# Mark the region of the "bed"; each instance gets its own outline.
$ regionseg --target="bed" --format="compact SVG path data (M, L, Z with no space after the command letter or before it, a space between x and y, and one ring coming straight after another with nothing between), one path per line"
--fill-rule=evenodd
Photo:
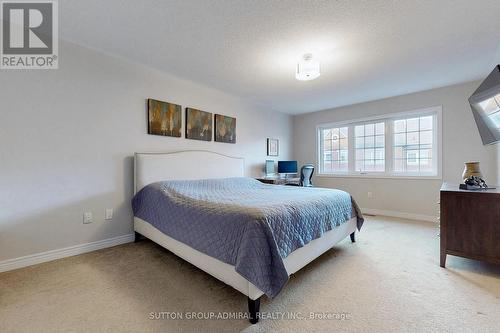
M135 153L134 209L134 228L137 239L141 235L151 240L244 294L248 297L249 318L252 323L257 322L261 296L265 294L272 298L280 292L290 276L349 235L354 243L354 232L362 227L363 219L356 204L346 192L336 190L303 188L263 184L253 179L244 177L244 159L207 151L180 151L165 153Z

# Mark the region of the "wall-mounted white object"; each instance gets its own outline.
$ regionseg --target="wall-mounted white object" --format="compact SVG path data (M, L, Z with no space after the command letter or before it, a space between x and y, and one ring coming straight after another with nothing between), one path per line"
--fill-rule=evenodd
M108 208L108 209L105 210L105 220L112 220L113 218L113 209Z
M92 212L84 212L83 217L83 222L84 224L88 224L93 222L93 216Z
M308 53L303 55L302 59L298 62L296 70L296 79L300 81L307 81L317 79L320 75L320 66L319 62L315 59L311 53Z

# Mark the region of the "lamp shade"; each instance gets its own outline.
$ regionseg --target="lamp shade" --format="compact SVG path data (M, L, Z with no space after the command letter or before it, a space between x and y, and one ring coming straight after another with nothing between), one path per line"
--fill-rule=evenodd
M302 59L302 60L298 62L296 70L296 79L300 81L306 81L313 80L320 76L320 65L318 61L314 59L312 54L305 54Z

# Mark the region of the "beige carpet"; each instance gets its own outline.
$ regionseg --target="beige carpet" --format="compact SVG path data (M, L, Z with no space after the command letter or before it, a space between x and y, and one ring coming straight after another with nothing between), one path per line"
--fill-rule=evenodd
M170 312L180 312L182 316L194 312L235 312L246 311L246 297L149 241L125 245L0 274L0 332L240 332L399 332L500 332L500 267L449 256L447 269L439 268L437 225L379 217L368 218L356 244L345 240L311 264L293 276L281 294L271 301L264 297L261 310L269 316L301 316L307 319L266 319L252 326L245 320L207 320L165 319L174 316ZM308 319L311 311L317 316L331 316L331 319ZM163 319L150 319L151 312L162 313ZM334 317L344 313L343 321Z

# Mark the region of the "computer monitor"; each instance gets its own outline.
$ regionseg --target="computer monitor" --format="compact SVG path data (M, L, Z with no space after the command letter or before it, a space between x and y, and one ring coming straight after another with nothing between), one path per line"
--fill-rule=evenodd
M297 165L297 161L278 161L278 173L281 174L296 174L298 171Z

